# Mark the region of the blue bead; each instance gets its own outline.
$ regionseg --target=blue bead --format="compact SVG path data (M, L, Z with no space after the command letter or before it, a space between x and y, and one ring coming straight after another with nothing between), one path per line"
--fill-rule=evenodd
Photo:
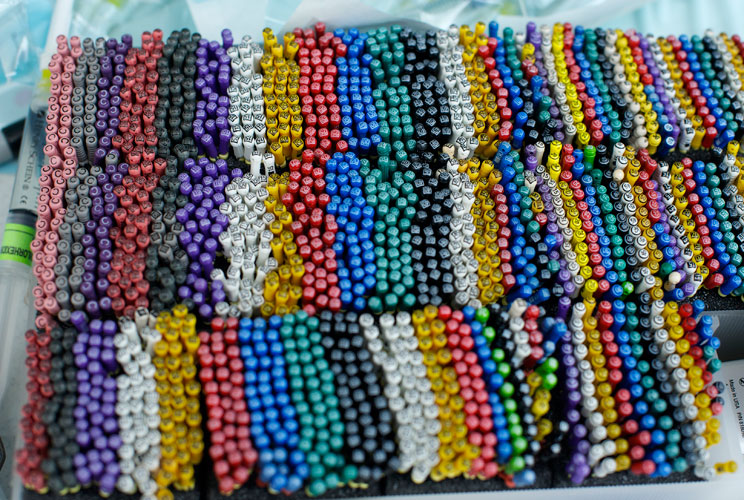
M652 415L648 414L645 414L640 420L640 428L644 430L648 430L653 429L654 425L655 427L656 420Z
M259 461L262 465L259 472L259 476L262 482L269 483L276 473L277 471L276 467L271 462L271 455L269 451L264 451L259 454ZM268 455L262 456L265 452Z
M513 479L516 487L523 487L533 485L536 481L536 475L534 471L530 469L524 469L514 474Z
M661 445L665 443L666 442L666 438L665 434L662 430L658 429L657 429L651 432L651 440L654 445Z
M513 449L511 445L508 441L509 437L510 437L507 430L506 435L507 440L503 441L499 437L499 442L497 445L496 451L500 461L505 461L511 456Z
M641 385L637 384L633 384L630 389L631 395L634 399L636 399L642 397L643 393L645 392L643 387ZM639 373L636 370L635 373ZM636 413L638 413L637 411L636 409Z
M500 388L503 384L504 383L504 379L502 375L498 373L493 373L488 379L489 385L492 390L496 390Z
M363 311L366 307L366 299L363 297L356 297L353 302L353 308L354 310L359 312Z
M301 463L303 464L298 464L295 470L296 475L303 479L305 479L309 477L310 471L309 467L307 463Z

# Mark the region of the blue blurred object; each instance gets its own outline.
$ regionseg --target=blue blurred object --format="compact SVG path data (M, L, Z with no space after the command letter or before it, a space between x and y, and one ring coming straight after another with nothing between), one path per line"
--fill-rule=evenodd
M40 75L38 70L41 56L50 22L54 4L53 0L0 0L0 103L0 165L18 155L24 119L27 113L33 89Z

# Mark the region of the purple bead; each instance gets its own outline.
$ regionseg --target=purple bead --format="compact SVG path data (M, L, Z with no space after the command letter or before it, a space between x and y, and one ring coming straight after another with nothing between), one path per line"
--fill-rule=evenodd
M202 267L205 273L208 274L213 270L213 263L214 257L209 254L205 253L200 255L199 259L199 263Z
M227 298L225 292L222 290L214 290L213 288L212 295L212 304L214 305L218 303L219 302L226 301Z
M88 466L92 475L95 480L98 480L101 476L103 472L104 468L104 464L99 461L90 461Z
M114 450L115 451L119 449L123 443L119 434L115 434L111 436L110 436L108 442L110 449Z
M208 285L207 281L203 278L198 278L194 283L194 290L199 293L205 293L208 289Z
M73 463L75 467L76 468L83 467L87 465L87 460L84 454L82 453L76 453L73 458Z
M108 390L110 391L104 391L102 396L101 398L101 402L105 404L110 404L115 405L117 401L117 396L115 390L114 391Z
M212 316L212 308L209 304L205 303L199 307L199 312L200 316L204 318L208 318Z
M219 171L217 165L214 163L208 163L205 167L205 172L206 176L213 178L217 177L219 175Z
M189 273L196 275L202 274L202 269L199 262L195 261L189 264L189 268L188 269Z
M90 373L95 374L101 374L104 372L103 367L99 361L98 361L93 360L88 362L87 368Z
M118 424L116 418L112 417L107 417L103 422L102 426L104 431L108 434L112 434L118 431Z
M96 281L96 290L99 295L104 295L110 284L109 283L107 279L103 278ZM99 265L99 275L103 274L104 275L107 273L101 273L101 265Z
M100 358L100 348L95 346L92 346L87 349L86 354L89 360L99 360Z
M104 349L101 353L100 357L100 361L108 371L113 371L117 369L117 364L115 354L112 349Z
M199 246L194 243L190 243L186 248L185 250L190 259L195 259L199 256L200 252Z
M99 427L103 424L104 418L104 416L99 412L97 412L90 415L90 423L94 426Z
M115 321L111 320L108 320L104 322L103 327L103 334L107 336L112 336L116 334L118 329L117 330L117 325Z
M115 405L110 403L105 403L101 405L101 414L105 417L115 417Z
M101 435L94 440L93 446L100 451L107 449L107 438L103 435Z
M80 354L74 357L75 365L79 368L83 370L87 367L88 360L86 356L84 354Z
M112 299L106 296L103 296L99 301L99 307L101 311L111 311L112 305Z
M210 253L211 256L215 255L219 247L218 243L215 239L211 238L207 238L209 239L206 239L204 245L204 249L205 251ZM212 228L216 227L213 224ZM218 233L221 232L221 227Z
M81 431L76 434L76 441L78 445L82 448L86 448L90 446L91 440L90 434L89 433L85 431Z
M88 332L87 322L87 318L85 313L81 311L75 311L71 313L70 322L81 332Z

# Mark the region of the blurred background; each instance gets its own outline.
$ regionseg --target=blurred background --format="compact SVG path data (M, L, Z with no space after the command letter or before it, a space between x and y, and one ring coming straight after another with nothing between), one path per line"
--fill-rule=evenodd
M495 20L503 27L508 26L521 31L530 19L538 24L565 22L591 27L630 29L659 36L686 34L702 34L706 29L735 35L744 24L743 0L323 0L0 0L0 235L4 229L18 165L18 158L25 121L30 107L37 111L45 106L43 70L56 47L55 38L60 33L85 37L119 37L125 33L132 33L137 41L142 31L160 28L166 33L185 27L199 32L208 39L219 39L221 29L230 28L238 41L244 33L260 38L261 30L267 26L278 32L300 25L307 26L322 18L332 28L343 26L363 27L406 19L441 28L456 24ZM0 434L9 458L0 472L0 500L9 497L17 498L19 491L10 492L14 438L17 433L17 411L24 396L25 373L14 367L14 352L23 350L22 341L16 342L8 336L23 331L25 319L18 319L18 328L8 328L8 317L0 320L0 379ZM0 278L0 297L10 292L11 282ZM36 143L42 144L43 135L35 134ZM29 171L24 165L21 170L28 176ZM12 316L19 312L4 310ZM29 319L34 311L28 308Z

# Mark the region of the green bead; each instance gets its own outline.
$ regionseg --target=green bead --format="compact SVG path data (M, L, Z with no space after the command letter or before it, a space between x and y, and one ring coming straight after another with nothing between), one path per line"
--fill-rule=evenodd
M385 307L383 308L387 311L395 310L398 304L398 296L391 293L387 293L384 298Z
M321 462L325 461L324 460L326 455L330 453L330 447L328 443L320 440L316 438L316 444L315 451L319 454L321 458Z
M396 284L400 283L402 278L402 274L398 271L397 270L395 271L391 271L389 275L389 279L391 283ZM394 286L393 291L395 294L395 288Z
M708 369L711 373L715 373L720 370L722 363L719 359L714 359L710 361L708 365Z
M305 377L313 377L317 375L317 370L314 365L310 364L308 364L302 367L302 375Z
M668 261L666 261L660 265L659 271L660 277L665 277L675 270L675 265Z
M387 226L394 226L396 223L398 218L395 214L389 213L385 216L385 222Z
M321 358L319 359L315 359L314 361L314 365L316 368L319 374L319 378L320 378L320 374L325 371L330 371L330 368L328 362L325 358ZM332 372L329 373L331 373L331 377L330 381L332 382Z
M673 460L672 464L672 468L674 472L681 473L686 471L688 466L687 460L681 457L677 457Z
M660 428L667 431L671 429L674 424L674 422L669 415L661 415L658 420L658 424ZM667 404L666 400L661 400L664 404L664 409L661 410L662 413L666 410Z
M343 468L342 473L342 482L345 484L355 480L358 476L358 471L357 467L351 464L348 464Z
M552 357L549 357L542 363L536 368L536 371L543 376L548 374L553 373L559 368L559 363L557 359Z
M327 491L326 483L320 478L315 478L310 484L307 489L308 496L317 496L321 495ZM325 474L325 470L323 470L323 474L321 476Z
M315 435L315 430L312 426L309 426L301 428L300 433L300 437L304 439L308 439L310 440L314 439Z
M515 413L509 413L507 416L507 422L508 426L513 426L520 425L521 421L519 414ZM521 435L521 432L517 435Z
M475 316L475 320L483 324L486 324L490 316L489 310L485 307L480 307L476 312ZM487 327L489 328L484 329L484 335L486 335L486 331L491 330L495 337L495 332L493 328ZM490 339L488 340L493 340L493 337Z
M509 460L505 468L505 472L508 474L513 474L520 471L524 469L525 465L524 459L520 456L512 456ZM512 447L514 444L512 442Z
M322 461L323 464L329 469L335 468L338 464L339 460L338 460L336 455L335 454L326 452L323 456Z
M659 393L655 389L651 389L645 393L644 398L648 403L652 403L657 400L659 399Z
M415 284L415 280L412 275L404 275L401 281L402 285L404 286L406 290L409 290L413 288ZM406 266L409 268L410 270L410 266Z
M317 390L320 386L320 380L317 378L311 378L304 381L305 385L308 390ZM299 377L299 381L301 382L304 380L300 378ZM295 387L301 389L303 387L299 386L301 387ZM294 387L293 387L294 390L296 388Z
M643 355L644 350L642 346L638 345L631 346L631 350L633 357L638 358Z
M523 430L521 425L512 425L507 428L509 432L512 437L521 437L523 433ZM517 414L512 414L515 415Z
M307 463L312 466L320 464L321 460L320 456L317 452L313 450L308 453L306 459Z
M299 338L296 343L297 345L298 350L303 351L307 351L310 347L310 342L309 338L305 337L301 338Z
M373 237L373 244L374 242L376 248L378 248L384 246L386 242L386 235L381 232L380 233L376 233Z
M298 324L300 325L306 322L309 317L309 316L305 311L301 310L298 310L294 315L294 317Z
M504 407L506 413L515 413L517 410L517 404L515 400L511 398L506 398L502 403Z
M403 297L401 302L402 306L405 310L410 310L414 307L416 303L416 299L414 295L410 293L406 293Z
M279 332L282 339L289 339L292 337L293 333L293 329L291 325L287 324L286 323L286 317L285 319L285 323L280 327Z
M542 387L548 390L555 388L558 383L558 376L554 373L547 373L543 378Z
M302 367L298 364L288 364L287 367L287 373L288 377L299 377L301 374Z
M327 362L324 358L325 364L319 363L321 359L316 359L315 366L319 369L320 373L318 378L320 382L327 383L332 383L334 379L333 372L327 369Z
M631 282L627 281L626 281L622 283L623 295L623 296L627 296L632 294L634 290L634 286Z
M334 472L330 472L325 478L325 482L328 489L332 489L337 488L340 484L340 480L338 475Z
M507 381L500 387L499 393L502 397L507 398L511 397L514 393L514 385ZM501 374L501 365L507 365L504 363L499 364L499 371Z
M531 221L527 223L526 230L528 234L538 233L540 230L540 224L535 220L531 220Z
M330 395L335 393L335 388L333 383L323 383L322 385L321 383L320 391L324 397L325 396Z
M560 265L559 261L555 260L550 260L547 265L547 269L551 274L555 274L559 272L560 270Z
M295 404L295 409L298 415L307 413L310 411L310 407L306 401L304 401L304 395L302 400Z
M310 452L312 448L312 440L303 438L299 440L298 445L298 449L306 453Z
M344 440L342 436L336 435L334 435L329 438L329 443L330 447L332 450L337 452L343 449L344 444Z
M326 412L328 420L331 424L339 422L340 423L341 418L341 414L337 408L338 404L337 398L333 395L327 395L326 400L326 405L333 407ZM333 399L333 401L330 400Z
M511 368L509 364L503 361L498 363L497 369L498 373L500 373L503 377L507 377L511 372ZM512 394L514 389L512 385L511 388ZM509 397L511 394L510 395L505 397Z

